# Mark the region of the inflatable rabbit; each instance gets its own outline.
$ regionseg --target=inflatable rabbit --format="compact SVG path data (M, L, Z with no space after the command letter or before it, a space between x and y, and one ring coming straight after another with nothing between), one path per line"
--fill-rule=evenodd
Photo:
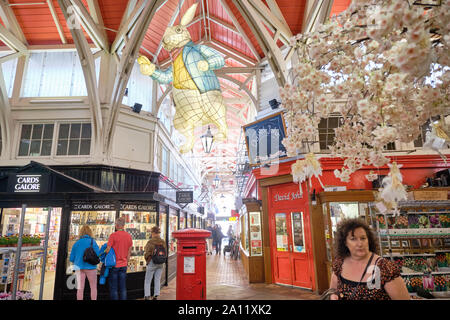
M213 70L222 68L225 63L223 57L216 51L204 45L197 45L192 42L186 26L193 20L198 3L196 3L189 8L180 21L180 25L167 28L163 36L163 46L168 52L178 47L183 49L175 59L172 66L165 70L158 70L144 55L138 58L141 73L163 84L173 83L173 95L176 111L173 122L174 128L186 137L186 142L180 149L181 153L189 152L193 147L195 141L194 132L195 127L212 123L219 129L214 139L219 141L227 138L228 127L226 121L226 109L220 88L220 84Z

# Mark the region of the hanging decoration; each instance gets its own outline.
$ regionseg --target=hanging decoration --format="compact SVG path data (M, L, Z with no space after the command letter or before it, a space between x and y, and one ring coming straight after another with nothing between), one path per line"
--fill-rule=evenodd
M439 149L442 149L449 146L450 139L445 130L444 117L441 115L441 119L435 123L431 123L431 131L427 131L426 135L426 139L423 148L430 149L438 153L444 161L447 164L447 159L445 155L441 153Z
M186 153L192 150L195 141L194 132L195 127L213 123L219 131L214 136L214 141L222 141L227 138L228 128L226 120L226 109L220 87L219 81L213 70L221 69L225 63L224 59L217 51L204 45L197 45L192 41L187 27L194 18L198 3L194 3L186 12L182 18L179 25L167 28L163 36L163 47L169 52L177 48L183 48L173 62L172 66L165 70L160 70L143 55L138 58L141 73L163 84L173 83L173 98L176 108L176 113L173 120L173 125L186 139L185 143L180 147L180 153Z
M322 118L328 118L332 115L340 117L340 125L335 131L335 143L329 147L332 157L344 158L344 167L335 170L335 176L344 182L348 182L352 173L366 165L385 166L390 160L382 154L386 145L395 141L406 143L413 142L421 133L421 126L434 115L448 114L445 109L449 106L450 88L450 0L443 0L440 6L431 8L413 5L407 1L381 0L354 0L346 10L311 33L299 34L291 39L291 45L296 51L293 61L291 81L280 90L283 106L286 110L287 136L283 141L289 156L295 156L307 148L307 153L319 149L313 148L319 135L318 124ZM299 169L295 166L292 173L300 179ZM435 128L435 136L439 137L439 131ZM337 100L341 103L330 103Z
M399 215L398 206L398 201L407 200L407 192L405 187L402 183L402 176L399 170L403 165L399 165L395 162L388 164L390 171L388 175L382 180L382 188L379 189L380 193L380 196L385 202L390 203L394 210L394 216Z
M324 187L320 179L320 175L322 174L322 170L321 166L314 153L308 153L303 160L298 160L291 166L291 170L293 177L293 181L299 184L300 195L303 196L302 188L301 184L309 178L309 184L311 188L311 177L316 176L323 189Z

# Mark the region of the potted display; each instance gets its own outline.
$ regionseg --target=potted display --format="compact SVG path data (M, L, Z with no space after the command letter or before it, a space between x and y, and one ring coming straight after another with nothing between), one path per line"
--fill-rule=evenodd
M438 267L448 267L447 257L445 253L438 253L437 255L436 253L436 258Z
M380 215L378 215L377 214L376 219L379 223L379 227L380 229L384 229L386 226L386 225L385 221L384 216Z
M17 247L19 238L18 235L12 235L10 236L4 236L0 237L0 247ZM41 243L41 238L37 235L23 235L22 238L22 246L37 246Z
M449 228L450 226L450 215L446 214L440 214L439 216L439 220L441 224L442 227L445 228Z
M435 291L447 291L447 282L445 277L443 276L435 276L434 279Z
M412 214L408 216L408 225L410 229L415 229L419 228L419 217L418 219L417 215Z
M423 281L421 277L411 277L410 281L410 285L412 289L411 293L412 292L416 292L418 289L423 288Z
M16 294L16 300L34 300L33 297L33 293L28 291L17 291ZM8 292L9 293L0 293L0 301L3 300L12 300L12 293Z

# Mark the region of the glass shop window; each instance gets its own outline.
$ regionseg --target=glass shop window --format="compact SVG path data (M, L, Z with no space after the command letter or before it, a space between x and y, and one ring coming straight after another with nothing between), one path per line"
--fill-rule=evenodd
M190 214L188 214L187 221L187 228L191 228L193 227L192 224L192 215Z
M160 212L159 219L159 225L161 233L160 236L162 239L166 241L167 239L166 229L167 225L167 214L163 212Z
M65 124L60 124L59 127L58 139L57 152L56 156L67 156L88 155L90 154L91 142L91 135L92 135L90 123L67 123Z
M54 124L23 124L21 130L21 135L18 156L50 156L52 147Z
M161 150L162 158L162 168L161 166L162 174L165 175L167 177L169 173L169 153L168 149L163 146L162 146Z
M125 218L125 231L131 235L133 240L133 244L127 273L139 272L145 271L146 262L144 256L145 246L151 237L151 228L156 225L156 219L157 215L156 211L152 212L142 211L121 211L120 216Z
M178 230L178 218L177 211L172 209L170 209L169 220L169 255L175 254L176 252L176 240L172 235L173 232Z
M115 223L116 211L72 211L71 214L67 259L67 266L71 266L70 260L69 260L73 245L80 239L80 231L83 226L89 226L93 237L100 249L108 241L109 237L115 230ZM68 268L66 269L67 274L71 274L72 270ZM100 263L97 267L99 272Z

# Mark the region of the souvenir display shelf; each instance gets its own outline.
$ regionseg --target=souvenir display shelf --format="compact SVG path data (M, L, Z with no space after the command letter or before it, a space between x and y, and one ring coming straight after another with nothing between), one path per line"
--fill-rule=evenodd
M156 219L157 215L156 212L142 211L121 211L120 216L125 218L125 230L132 236L133 244L129 263L127 273L138 272L142 272L146 270L146 264L144 256L144 252L145 246L151 237L151 228L156 225Z
M372 221L372 225L377 232L380 243L380 255L393 261L401 268L403 277L410 293L414 294L420 286L438 298L450 298L450 200L428 200L416 201L410 200L399 202L399 208L400 214L396 215L388 212L380 213L374 204L369 205Z
M70 259L70 255L73 246L79 239L79 233L83 225L88 225L91 229L93 233L93 236L100 249L103 244L107 243L109 237L115 230L115 221L116 211L72 211L69 237L67 261L67 266L71 266ZM67 269L67 274L71 274L70 268ZM98 266L98 271L100 271L100 263Z

